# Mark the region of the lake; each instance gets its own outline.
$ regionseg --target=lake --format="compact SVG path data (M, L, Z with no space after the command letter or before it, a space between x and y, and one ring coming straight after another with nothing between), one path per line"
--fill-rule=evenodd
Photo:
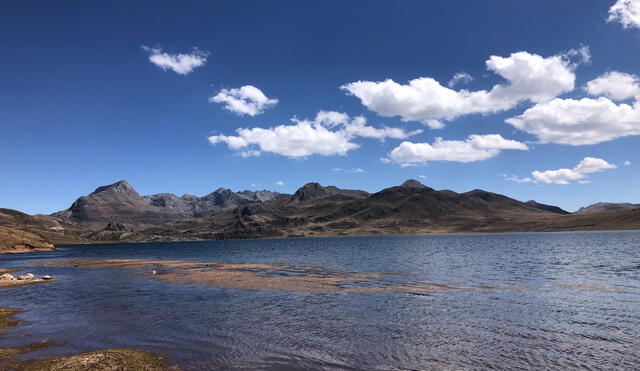
M185 369L221 368L302 369L541 369L634 369L640 364L640 232L583 232L279 239L61 246L54 252L0 255L0 267L27 269L36 275L51 274L58 281L0 290L0 306L25 309L18 317L24 323L0 336L0 347L23 345L48 338L57 344L52 347L19 356L23 359L38 359L106 348L135 347L169 356L169 363Z

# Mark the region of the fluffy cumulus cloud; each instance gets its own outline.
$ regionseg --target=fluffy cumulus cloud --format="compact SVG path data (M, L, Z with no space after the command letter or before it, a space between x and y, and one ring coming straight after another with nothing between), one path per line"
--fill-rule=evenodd
M574 70L579 63L588 61L590 57L588 47L545 58L539 55L523 52L512 53L509 57L491 56L486 62L487 68L507 81L496 85L489 90L455 90L444 86L431 77L422 77L412 80L407 84L401 84L389 79L382 81L358 81L341 86L343 90L360 99L361 103L369 109L384 117L398 116L405 121L419 121L433 128L441 128L444 121L471 114L489 114L511 109L520 102L527 101L538 103L546 102L561 94L574 89L575 77Z
M251 151L251 155L255 156L265 152L269 152L289 157L297 158L313 155L344 155L349 151L360 147L352 140L358 137L362 137L383 140L388 138L397 139L405 139L413 135L420 134L421 130L408 132L403 129L386 127L377 128L367 125L364 117L358 116L352 118L345 114L331 111L320 111L314 120L306 120L292 119L293 124L287 125L281 125L269 128L242 128L237 130L235 135L230 136L222 135L215 135L208 138L211 144L226 143L229 149L238 151L241 156L246 157L243 153Z
M586 92L593 96L606 96L615 100L623 100L634 97L640 96L640 80L634 75L613 71L605 74L595 79L588 82L585 87Z
M634 104L617 104L605 97L598 98L566 99L557 98L546 103L536 105L528 109L521 115L507 119L506 122L521 130L537 136L541 143L555 143L573 145L587 145L600 143L620 137L635 135L640 135L640 104L637 100Z
M389 154L389 160L402 165L421 163L432 161L442 161L471 162L489 159L496 156L503 150L528 150L528 147L523 143L517 141L505 139L501 135L495 134L488 135L471 135L465 140L444 140L438 137L433 144L425 143L416 143L405 141L395 148Z
M149 53L149 61L163 70L171 70L181 75L185 75L191 72L196 68L204 65L207 62L208 52L201 51L196 48L190 53L182 54L184 53L174 54L163 52L161 48L153 48L142 46L143 49Z
M224 104L224 109L237 114L241 116L244 115L254 116L263 113L265 109L272 107L278 103L278 99L273 98L269 98L259 89L251 85L246 85L239 88L227 89L222 89L214 96L209 99L209 102L214 103L219 103Z
M609 10L608 22L613 22L613 21L621 23L624 28L636 28L640 29L640 0L618 0Z
M583 179L589 174L599 172L603 170L616 168L617 166L609 163L603 159L590 157L585 157L577 166L572 169L564 168L555 170L539 171L534 171L530 174L539 182L554 184L569 184L573 181L577 181L582 184L588 183L591 181Z
M472 76L467 73L463 71L455 73L451 80L448 82L448 86L452 89L455 85L462 84L467 84L473 81L474 79Z

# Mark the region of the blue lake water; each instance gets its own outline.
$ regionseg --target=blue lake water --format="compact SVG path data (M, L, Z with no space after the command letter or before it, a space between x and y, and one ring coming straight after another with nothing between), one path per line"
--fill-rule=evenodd
M171 363L186 369L228 368L387 369L541 369L589 368L594 369L634 369L640 366L640 232L513 233L509 234L282 239L62 246L55 252L8 255L0 255L0 267L17 267L38 274L52 274L58 282L0 289L0 307L24 308L25 312L17 316L24 323L0 336L0 347L22 345L46 339L56 341L56 346L20 356L24 359L44 358L106 348L135 347L167 355ZM333 271L372 273L391 273L395 283L433 282L468 287L497 287L493 290L453 290L420 294L382 291L362 294L343 291L318 294L284 290L244 290L211 286L205 283L175 283L144 277L119 268L39 267L37 261L69 258L129 258L241 263L282 263L321 267Z

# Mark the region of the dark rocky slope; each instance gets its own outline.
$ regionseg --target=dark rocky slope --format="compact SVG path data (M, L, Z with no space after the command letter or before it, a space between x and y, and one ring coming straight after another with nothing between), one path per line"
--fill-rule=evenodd
M52 214L56 218L94 229L101 229L111 222L119 223L133 229L138 229L164 223L173 220L185 218L196 218L209 216L247 204L290 197L279 193L268 191L251 191L233 192L229 189L221 188L203 197L188 195L178 196L168 193L142 196L130 185L125 181L120 181L110 185L99 187L91 194L78 198L69 209Z

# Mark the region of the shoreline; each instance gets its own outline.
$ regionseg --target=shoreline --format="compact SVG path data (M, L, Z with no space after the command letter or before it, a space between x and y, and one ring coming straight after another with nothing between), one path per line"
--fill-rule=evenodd
M60 247L74 246L97 245L130 244L170 243L198 242L229 241L262 240L279 240L302 239L342 238L382 237L417 237L438 236L442 237L449 236L474 235L501 235L524 234L531 234L554 233L554 234L567 233L602 232L640 232L640 229L604 229L586 230L582 229L574 230L567 230L537 231L508 231L510 232L498 231L494 232L488 231L459 232L409 233L387 234L361 234L339 235L322 235L300 236L284 236L262 237L236 238L214 239L194 239L170 240L118 241L91 241L75 243L70 243L54 244L54 249L45 251L56 251ZM0 251L0 255L4 253Z

